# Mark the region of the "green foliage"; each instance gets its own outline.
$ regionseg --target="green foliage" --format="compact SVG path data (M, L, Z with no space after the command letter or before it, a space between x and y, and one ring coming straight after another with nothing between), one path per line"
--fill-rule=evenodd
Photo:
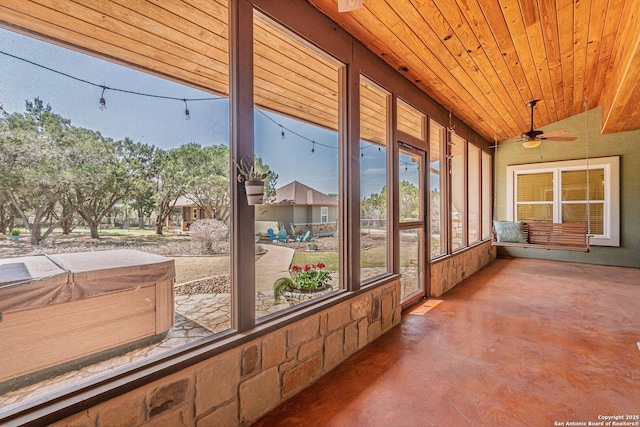
M20 230L18 228L14 228L10 230L10 235L13 236L19 236L20 234Z

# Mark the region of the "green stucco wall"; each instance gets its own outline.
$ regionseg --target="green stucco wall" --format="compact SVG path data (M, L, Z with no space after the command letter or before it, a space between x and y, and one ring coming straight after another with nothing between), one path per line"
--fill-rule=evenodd
M524 149L519 141L509 140L500 143L495 159L496 212L495 219L506 220L506 168L510 165L580 159L585 159L587 145L590 158L613 156L620 156L620 218L621 236L620 247L606 247L592 246L590 253L578 253L567 251L554 251L513 248L499 248L499 255L514 256L632 267L640 268L640 130L600 135L601 109L598 108L541 128L546 132L565 130L572 136L577 136L579 140L572 142L543 142L540 147L532 149Z

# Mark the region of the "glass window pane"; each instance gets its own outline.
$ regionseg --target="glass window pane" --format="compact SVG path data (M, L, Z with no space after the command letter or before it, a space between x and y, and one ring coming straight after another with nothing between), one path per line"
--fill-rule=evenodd
M575 171L562 171L561 175L562 189L562 201L587 201L587 196L586 192L587 184L587 177L586 170L579 170ZM589 196L589 200L604 200L604 189L605 187L604 168L592 169L589 172L589 185L590 189Z
M10 146L0 141L0 159L5 159L7 148L20 155L22 171L5 169L6 161L0 160L0 186L4 195L10 191L25 214L24 222L0 195L0 224L21 229L20 245L15 245L10 256L22 255L25 265L45 253L70 270L100 269L99 277L110 276L107 284L97 278L96 286L104 292L55 305L58 315L45 319L41 329L36 319L45 307L33 307L29 317L34 321L24 335L24 343L2 337L4 365L0 370L0 390L12 380L10 388L25 386L36 379L43 381L0 396L0 407L24 403L70 387L80 389L85 381L107 376L115 368L126 369L129 362L141 365L148 356L158 356L230 328L232 318L228 218L230 204L228 66L227 0L221 0L206 16L213 25L209 29L185 20L178 33L169 21L150 22L137 14L124 14L119 18L130 31L127 38L112 37L108 43L97 43L93 33L62 31L42 37L62 37L57 45L0 29L0 38L4 51L40 64L46 69L6 56L0 56L2 113L0 117L0 138L12 137ZM147 45L141 55L131 55L131 40L137 39L136 27L148 38L153 31L163 35L161 46ZM25 126L21 135L12 135L6 120L10 114L14 126L46 122L47 126ZM184 37L206 39L206 59L200 48L184 45ZM144 6L150 16L167 12L152 1ZM18 361L21 379L8 372L12 361ZM82 19L84 3L80 3L68 13ZM5 326L16 312L1 308ZM111 3L98 2L90 6L98 14ZM197 73L185 71L186 61L200 69ZM6 270L0 269L0 287L7 281ZM100 328L113 331L95 340ZM99 58L122 58L119 65ZM146 262L145 277L135 275ZM73 50L59 47L67 42L76 46ZM77 274L65 279L77 283ZM52 282L48 276L38 283Z
M587 199L587 175L586 170L561 171L562 202L562 222L575 222L590 223L589 233L596 235L604 235L604 192L605 187L604 168L589 169L588 185L590 189L589 194Z
M517 201L520 202L547 201L553 201L553 172L545 172L541 173L530 173L517 175Z
M493 201L492 188L492 160L490 154L482 152L482 240L491 238L492 216Z
M432 120L430 122L430 132L429 145L430 149L429 156L430 165L429 163L430 197L430 212L431 258L446 253L446 245L442 243L441 238L444 227L445 198L442 189L442 165L444 149L445 132L445 128Z
M480 149L471 143L468 143L468 218L468 243L470 244L480 240L480 194L481 188L480 165Z
M422 288L421 283L421 275L419 258L420 230L416 229L400 230L400 262L401 284L401 300L406 300L412 296L420 292Z
M387 175L387 102L390 94L369 80L361 76L360 87L360 119L361 123L360 158L360 238L361 242L360 259L360 272L361 282L388 272L388 248Z
M562 203L562 222L573 222L588 223L588 217L590 220L589 234L598 235L604 235L604 202L597 202L583 203Z
M400 221L420 221L420 201L418 192L420 180L420 158L408 152L399 152L399 204L399 212Z
M464 224L466 219L465 214L466 162L465 153L466 141L454 134L452 137L451 156L451 218L452 224L451 235L452 249L454 250L465 246Z
M266 184L264 203L255 207L256 257L256 317L259 318L319 297L339 289L339 252L338 229L339 201L338 158L339 74L343 65L255 10L254 15L254 78L255 110L254 151L263 169L273 171ZM299 63L306 64L304 76L292 73L292 69L300 70Z
M553 222L553 204L549 203L533 204L519 203L517 206L517 220L522 221L542 221Z
M425 140L425 131L424 129L426 116L421 112L399 98L397 104L397 129L421 140Z

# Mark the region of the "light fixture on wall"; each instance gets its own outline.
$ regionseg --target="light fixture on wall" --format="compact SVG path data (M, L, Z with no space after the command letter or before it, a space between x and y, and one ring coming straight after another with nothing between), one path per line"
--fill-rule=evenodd
M363 5L363 0L338 0L338 12L348 12L361 8Z
M533 140L528 140L522 143L522 146L525 148L534 148L539 147L542 141L537 139Z

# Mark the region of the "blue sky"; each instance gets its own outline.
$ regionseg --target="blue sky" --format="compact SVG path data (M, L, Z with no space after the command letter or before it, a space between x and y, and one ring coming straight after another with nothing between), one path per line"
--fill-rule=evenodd
M174 97L181 100L162 99L110 90L105 91L106 111L98 109L102 88L73 79L0 53L0 101L7 112L24 112L25 100L38 97L52 106L55 113L71 120L73 125L99 131L105 136L118 140L125 137L165 149L175 148L190 141L205 145L220 144L229 145L229 105L226 99L187 102L192 120L187 121L184 116L185 104L181 99L214 98L218 95L199 90L9 31L0 28L0 51L10 54L89 82L102 86L158 96ZM271 113L266 113L273 121L256 112L255 117L255 152L279 175L278 187L296 179L325 193L338 193L338 133ZM385 150L379 151L373 147L364 150L361 194L366 195L380 191L385 181ZM281 135L281 124L285 129L285 139ZM289 129L304 137L295 136Z

